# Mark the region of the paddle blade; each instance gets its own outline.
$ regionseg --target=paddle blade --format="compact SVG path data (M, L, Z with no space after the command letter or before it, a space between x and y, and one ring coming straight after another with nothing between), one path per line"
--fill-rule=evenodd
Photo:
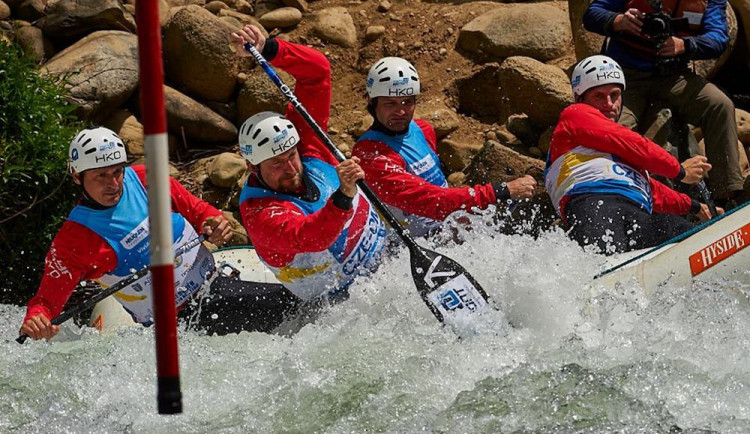
M412 276L420 295L437 319L442 322L452 323L454 319L463 318L479 314L487 308L489 298L477 281L459 264L448 257L415 245L410 253Z

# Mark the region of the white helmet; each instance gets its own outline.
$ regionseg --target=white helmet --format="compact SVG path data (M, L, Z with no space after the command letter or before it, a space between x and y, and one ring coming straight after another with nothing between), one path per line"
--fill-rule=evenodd
M108 167L114 165L126 163L127 159L125 147L121 139L112 130L102 127L90 129L85 129L78 133L73 139L70 144L69 151L69 156L70 168L78 173L91 169Z
M244 158L252 164L257 165L266 160L272 158L293 148L299 143L300 137L294 125L285 117L275 112L266 111L253 115L242 124L239 131L239 143L241 152Z
M609 57L602 55L594 55L581 60L574 68L571 78L571 83L575 96L581 96L591 88L607 84L619 84L625 90L625 80L624 73L618 63Z
M370 98L385 96L395 97L408 96L417 96L420 92L420 86L419 77L417 72L413 65L404 59L397 57L387 57L381 59L372 66L367 75L366 85L368 94Z

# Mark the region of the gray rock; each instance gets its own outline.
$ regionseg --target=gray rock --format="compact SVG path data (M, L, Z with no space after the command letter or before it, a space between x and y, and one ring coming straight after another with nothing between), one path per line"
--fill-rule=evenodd
M273 111L279 113L285 113L287 104L286 100L275 85L273 85L262 70L256 68L248 75L246 80L241 86L237 99L237 124L239 125L249 117L262 111ZM294 88L295 79L283 71L277 69L276 71L287 86Z
M500 66L498 72L502 99L507 103L502 106L509 115L515 113L526 113L531 121L539 127L546 128L556 123L560 113L565 107L573 102L573 97L567 74L556 66L547 65L530 58L517 56L506 59Z
M357 46L357 42L356 29L352 17L344 7L333 7L322 10L316 14L316 18L313 27L314 32L323 40L346 48L352 48Z
M386 30L385 26L376 25L378 26L368 26L365 32L365 42L372 42L378 39L383 36Z
M25 0L16 8L14 8L14 14L15 18L31 22L34 22L43 17L46 9L47 1L45 0Z
M164 31L164 52L166 76L171 83L191 94L203 99L215 101L229 101L236 87L236 77L240 69L240 60L228 41L229 32L236 30L202 7L192 5L181 9L171 18Z
M260 17L259 21L266 29L281 28L288 28L297 25L302 19L302 13L299 9L292 7L282 7L267 13Z
M108 119L101 124L117 133L122 140L126 147L128 154L132 156L145 156L143 140L143 126L132 113L126 110L118 110Z
M221 9L227 9L230 7L225 3L224 2L217 0L213 0L215 1L211 1L204 6L204 8L215 15L219 15L218 14Z
M482 147L482 143L475 143L459 141L448 139L444 139L438 142L437 151L443 167L443 171L448 173L457 172L461 172L469 166L473 157L478 154Z
M256 17L261 17L266 14L274 10L285 6L282 0L257 0L255 4L254 15Z
M580 60L586 57L599 53L601 49L604 37L595 33L587 31L583 26L583 16L592 0L568 0L568 4L569 18L571 25L576 57Z
M129 99L138 85L137 36L131 33L119 31L99 31L85 37L56 55L42 67L41 73L47 75L65 76L65 85L78 108L76 112L83 119L97 121L105 118Z
M496 58L504 58L514 56L527 56L543 61L549 60L562 56L568 48L569 42L572 38L569 19L563 11L553 6L542 4L514 4L496 8L481 15L464 26L459 33L458 45L469 52L482 51Z
M439 139L451 133L459 128L459 116L443 104L439 103L428 103L422 104L418 104L415 113L415 117L426 120L432 125L435 130L437 138Z
M211 183L219 187L226 188L230 188L234 186L241 177L245 174L247 167L244 158L236 154L226 152L220 154L207 165L208 176Z
M192 141L225 143L235 141L238 133L236 127L230 122L213 111L205 105L169 87L164 86L168 127L169 131L180 136L184 133L187 138Z
M10 7L4 2L0 0L0 20L5 20L9 18L11 13Z
M306 12L308 9L308 4L306 0L282 0L285 6L296 8L302 12Z
M83 35L99 30L124 30L135 33L135 22L133 16L125 9L120 1L116 0L60 0L50 5L47 10L47 15L43 28L44 34L53 39L76 39Z
M54 49L49 39L45 37L41 29L34 26L26 26L19 28L16 32L16 41L26 54L30 56L38 62L51 57L54 53Z

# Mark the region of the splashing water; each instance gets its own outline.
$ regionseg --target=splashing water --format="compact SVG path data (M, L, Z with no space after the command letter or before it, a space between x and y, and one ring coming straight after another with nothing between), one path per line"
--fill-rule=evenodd
M616 289L591 286L591 279L603 265L603 257L583 251L558 231L536 238L501 235L479 225L473 232L459 231L460 245L429 246L457 260L481 282L499 309L456 333L437 323L413 287L406 250L387 262L373 275L359 280L350 290L351 298L328 309L315 323L306 325L291 338L250 332L214 338L193 332L180 332L180 355L184 414L173 416L156 415L154 330L136 327L103 337L88 329L68 334L51 343L33 341L21 346L13 341L25 310L19 307L0 305L0 332L4 338L0 361L0 432L125 432L148 433L252 432L341 433L365 432L512 433L562 433L750 432L750 305L744 295L750 288L748 272L738 273L736 281L698 282L687 288L666 287L647 300L639 287L625 283Z

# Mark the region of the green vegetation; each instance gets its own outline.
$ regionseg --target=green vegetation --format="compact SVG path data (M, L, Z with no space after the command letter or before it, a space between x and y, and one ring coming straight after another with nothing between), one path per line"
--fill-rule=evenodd
M67 175L67 149L70 140L81 125L72 113L75 107L67 101L65 89L51 77L40 77L34 61L24 55L18 46L0 43L0 274L0 303L25 303L36 290L42 273L45 254L55 233L75 202L77 191Z

